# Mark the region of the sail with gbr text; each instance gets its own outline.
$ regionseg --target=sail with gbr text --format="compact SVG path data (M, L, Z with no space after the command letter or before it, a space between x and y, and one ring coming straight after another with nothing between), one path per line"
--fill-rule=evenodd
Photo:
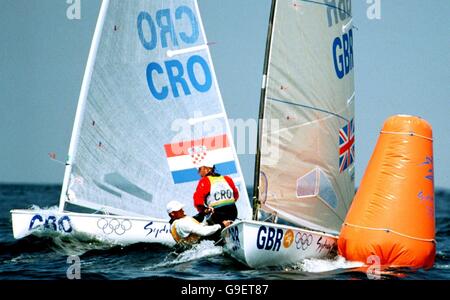
M266 74L262 99L261 117L266 121L261 129L260 150L257 159L257 187L256 194L263 211L275 214L285 220L296 225L335 234L339 232L354 194L355 124L354 117L353 32L350 0L279 0L274 2L272 13L273 17L266 63ZM267 126L276 121L278 126Z

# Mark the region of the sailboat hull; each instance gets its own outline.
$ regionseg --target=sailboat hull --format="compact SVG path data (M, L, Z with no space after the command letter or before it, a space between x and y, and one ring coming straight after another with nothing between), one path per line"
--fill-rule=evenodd
M47 233L51 234L74 235L83 235L89 238L112 244L125 245L137 243L156 243L171 246L176 244L170 233L170 224L166 221L158 219L123 216L91 214L62 212L47 210L12 210L11 212L14 238L19 239L33 234L41 236Z
M222 235L225 241L224 252L244 264L252 268L257 268L273 266L291 266L305 259L312 258L326 258L336 256L337 237L324 233L302 229L294 227L271 223L252 221L240 221L223 230Z

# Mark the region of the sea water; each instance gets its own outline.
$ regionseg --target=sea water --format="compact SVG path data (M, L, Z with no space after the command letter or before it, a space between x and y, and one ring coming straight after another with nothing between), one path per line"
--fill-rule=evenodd
M10 209L39 207L53 209L59 195L61 187L57 185L0 185L0 280L9 279L67 279L67 271L73 261L67 259L74 256L79 257L81 279L163 279L167 278L205 280L275 279L360 279L364 280L368 278L366 274L356 271L361 264L347 261L341 257L327 260L319 259L308 259L291 266L282 268L268 268L257 270L246 267L224 254L223 249L209 241L205 241L184 252L175 252L171 249L163 246L146 244L136 244L125 247L110 245L90 240L82 236L66 236L57 234L52 236L38 237L32 236L19 240L13 239ZM450 190L436 190L436 209L437 253L434 267L429 270L412 271L402 270L383 275L385 279L450 279L450 198Z

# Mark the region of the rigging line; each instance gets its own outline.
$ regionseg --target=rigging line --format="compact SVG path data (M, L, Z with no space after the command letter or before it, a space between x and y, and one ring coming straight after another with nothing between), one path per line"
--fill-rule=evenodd
M320 196L318 192L317 195L314 195L312 196L319 200L318 201L330 209L338 219L342 222L344 222L344 218L341 217L335 208L330 205L326 200L321 197ZM308 198L312 197L309 195L310 196L305 196L297 197L297 199Z
M224 238L222 236L218 241L214 242L214 246L218 246L223 240L224 242Z
M276 212L277 216L285 219L288 218L287 220L292 223L298 223L297 221L291 222L292 218L296 218L300 220L304 224L300 224L300 226L310 229L314 230L318 230L323 232L325 233L329 233L329 230L328 230L324 227L311 221L309 221L301 216L297 216L292 214L288 212L285 212L279 209L277 209L269 205L266 205L267 207L275 212ZM339 216L335 210L330 211L335 214L338 218L340 220L343 222L345 221Z
M319 122L323 122L333 117L336 117L333 115L328 115L328 116L318 119L304 123L287 127L279 129L280 130L274 131L267 131L266 134L274 134L279 133L290 130L295 129L314 124Z
M288 101L278 99L270 97L267 97L267 99L268 99L275 102L280 102L280 103L292 105L301 107L318 111L326 113L334 116L346 121L346 122L350 122L349 120L335 113L322 109L306 105L296 103Z
M347 226L356 228L361 229L371 230L376 231L383 231L389 233L393 233L403 237L411 239L425 242L429 242L436 243L435 239L431 239L421 238L404 234L400 232L387 228L382 228L368 227L354 224L348 223L344 223L343 226Z
M337 209L330 205L326 200L319 196L319 193L315 194L314 197L320 201L320 202L331 210L341 222L344 222L344 220L339 214L336 209ZM262 172L261 172L264 176L266 180L266 196L265 194L266 200L265 198L264 204L267 200L267 191L268 191L267 187L268 183L266 175ZM299 199L311 197L311 195L307 195L309 196L297 196L297 199ZM316 173L316 178L321 175ZM319 182L318 186L320 186L320 180L319 178ZM270 207L269 205L266 206Z
M298 0L300 1L310 3L321 5L336 9L343 12L349 16L350 17L352 17L352 15L348 12L345 10L333 5L326 3L310 0Z
M166 54L168 57L172 57L178 55L186 54L191 52L195 52L207 49L208 48L208 44L204 44L200 45L187 48L178 49L174 50L167 50Z
M425 139L431 141L433 141L433 139L413 132L396 132L384 131L380 131L381 134L387 134L398 135L413 136Z

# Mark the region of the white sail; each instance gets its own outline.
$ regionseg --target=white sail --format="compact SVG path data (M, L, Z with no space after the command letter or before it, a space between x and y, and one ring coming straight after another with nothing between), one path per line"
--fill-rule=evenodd
M235 150L197 4L195 0L135 0L131 1L103 0L81 92L61 197L61 211L67 203L116 214L144 216L167 219L166 203L174 199L186 204L186 213L195 214L192 197L199 178L196 168L206 159L214 163L219 173L233 177L241 193L238 202L239 217L246 219L252 215L244 181Z
M268 58L262 116L265 120L260 141L259 188L257 195L264 211L273 213L294 224L331 233L338 233L354 194L354 97L353 56L353 33L350 0L277 0L273 8L273 20Z

